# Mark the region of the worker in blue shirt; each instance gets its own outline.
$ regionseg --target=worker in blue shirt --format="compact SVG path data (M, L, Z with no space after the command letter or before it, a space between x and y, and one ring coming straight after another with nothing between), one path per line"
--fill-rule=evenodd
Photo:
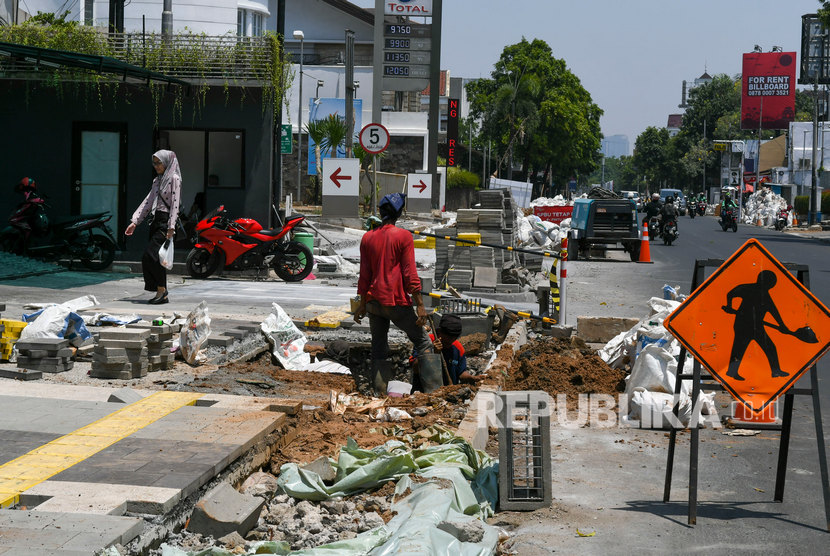
M437 331L438 339L431 334L429 338L433 341L436 351L441 353L446 365L453 384L464 382L474 383L483 380L484 376L474 375L467 370L467 361L464 347L458 340L462 330L462 323L459 316L451 314L446 314L441 317Z

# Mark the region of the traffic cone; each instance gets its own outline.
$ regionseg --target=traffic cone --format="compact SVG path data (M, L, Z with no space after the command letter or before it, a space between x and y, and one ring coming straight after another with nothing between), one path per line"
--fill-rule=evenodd
M643 224L643 230L640 247L639 258L638 263L653 263L650 256L650 244L648 228L648 224L647 222Z

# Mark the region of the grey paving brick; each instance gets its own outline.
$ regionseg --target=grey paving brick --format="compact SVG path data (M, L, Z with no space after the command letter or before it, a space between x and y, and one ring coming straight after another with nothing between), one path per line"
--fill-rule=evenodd
M115 328L112 327L101 329L99 333L99 340L125 340L129 341L146 340L150 335L152 331L148 328Z

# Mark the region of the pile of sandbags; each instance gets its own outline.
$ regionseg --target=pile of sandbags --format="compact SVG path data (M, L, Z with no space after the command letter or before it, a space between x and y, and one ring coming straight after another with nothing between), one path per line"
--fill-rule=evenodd
M677 369L681 348L680 344L663 325L663 321L678 307L683 299L662 299L654 297L648 301L649 314L628 331L620 333L603 347L599 352L600 357L613 368L630 368L630 373L626 378L625 399L627 416L623 419L627 424L644 428L671 428L674 420L673 413ZM684 427L692 421L693 407L690 381L684 381L679 392L679 401L678 419ZM701 393L697 410L704 415L714 415L716 411L713 400L714 393ZM688 372L692 367L693 358L687 354L683 369ZM699 414L696 422L702 423Z
M786 208L788 204L783 197L774 193L769 188L761 187L749 196L743 209L743 223L757 225L766 227L773 226L777 217L778 211ZM792 215L790 214L788 218L788 225L792 225Z

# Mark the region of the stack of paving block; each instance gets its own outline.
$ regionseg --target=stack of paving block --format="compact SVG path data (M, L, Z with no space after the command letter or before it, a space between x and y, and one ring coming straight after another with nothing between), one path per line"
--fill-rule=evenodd
M181 325L172 325L168 324L154 325L144 322L128 324L127 329L149 329L150 334L147 338L147 353L149 364L148 371L153 372L172 369L174 365L175 354L171 352L174 335L179 329Z
M2 327L2 332L0 335L0 359L8 361L12 356L14 345L18 340L23 329L27 326L27 322L8 319L0 319L0 327Z
M72 358L74 351L70 346L70 341L62 338L34 338L25 340L19 340L16 345L18 353L17 362L18 368L33 371L38 371L50 373L58 373L67 371L73 368L74 364Z
M434 287L442 287L444 277L450 265L449 247L455 243L441 239L437 239L435 248L436 260L434 278ZM445 236L456 236L457 232L456 228L438 228L434 230L434 235Z
M149 367L149 361L147 341L151 334L151 330L146 328L119 328L102 329L99 334L98 342L93 353L93 360L90 376L94 378L113 379L126 379L139 378L147 375Z

